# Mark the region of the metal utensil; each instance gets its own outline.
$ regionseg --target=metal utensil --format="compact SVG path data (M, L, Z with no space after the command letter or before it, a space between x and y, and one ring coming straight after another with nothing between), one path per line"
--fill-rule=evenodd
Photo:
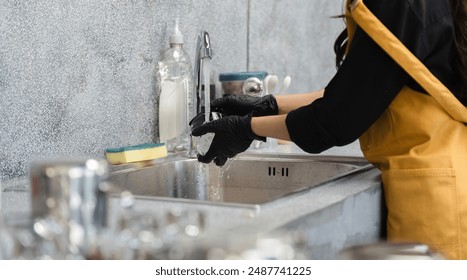
M106 225L106 181L108 174L108 165L106 161L95 159L60 159L56 160L44 160L35 162L31 165L30 176L31 191L32 217L37 220L52 219L61 226L68 239L69 248L73 253L85 255L95 246L97 232Z
M255 77L251 77L251 78L246 79L243 84L243 93L246 95L257 96L261 96L263 93L263 82L259 79Z

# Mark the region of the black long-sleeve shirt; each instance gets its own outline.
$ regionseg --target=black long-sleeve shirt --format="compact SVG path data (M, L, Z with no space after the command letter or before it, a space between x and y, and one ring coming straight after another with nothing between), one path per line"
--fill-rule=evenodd
M354 141L369 128L387 108L405 84L421 93L425 91L365 33L358 27L353 39L352 39L348 55L336 74L325 89L324 96L311 104L300 108L289 113L286 120L289 135L294 142L305 151L312 153L318 153L334 146L340 146L348 144ZM364 0L366 5L382 22L411 52L421 60L433 74L457 96L461 91L462 83L456 63L457 55L454 38L454 25L448 0ZM461 100L462 104L467 105L467 100Z

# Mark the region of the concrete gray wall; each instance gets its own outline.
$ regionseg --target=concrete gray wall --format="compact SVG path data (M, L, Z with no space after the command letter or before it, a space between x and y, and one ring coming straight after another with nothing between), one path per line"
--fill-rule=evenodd
M189 54L193 59L196 35L202 28L210 33L215 54L213 64L216 72L265 70L280 76L291 75L293 80L290 92L304 92L324 87L334 73L332 43L343 26L343 21L329 17L341 13L342 0L158 0L83 0L73 1L51 0L1 0L0 8L0 180L6 180L26 175L32 161L43 157L80 156L102 157L104 148L132 145L154 141L157 130L154 69L162 50L168 47L167 22L179 16Z

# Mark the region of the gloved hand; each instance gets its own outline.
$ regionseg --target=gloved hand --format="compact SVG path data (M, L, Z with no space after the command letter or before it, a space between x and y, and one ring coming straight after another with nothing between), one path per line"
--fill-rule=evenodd
M254 134L251 128L251 123L252 113L244 116L227 116L204 124L192 130L192 136L201 136L207 133L214 133L215 135L209 149L205 155L198 155L198 161L205 163L209 163L214 160L215 164L218 166L223 166L228 159L248 149L253 140L267 141L265 137L261 137Z
M268 95L261 97L252 96L244 95L230 94L220 98L216 99L211 102L211 110L219 112L225 115L236 115L241 116L246 115L251 113L255 116L277 115L279 110L275 97L272 95Z

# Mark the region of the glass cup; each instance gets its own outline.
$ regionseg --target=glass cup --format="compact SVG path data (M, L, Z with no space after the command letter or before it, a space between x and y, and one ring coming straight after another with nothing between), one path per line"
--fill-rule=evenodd
M213 133L207 133L201 136L192 136L193 143L197 154L204 156L208 151L214 138L215 134ZM200 113L191 121L190 125L192 131L197 128L206 123L206 118L205 113ZM213 121L219 119L223 117L221 113L215 112L209 112L209 121Z

